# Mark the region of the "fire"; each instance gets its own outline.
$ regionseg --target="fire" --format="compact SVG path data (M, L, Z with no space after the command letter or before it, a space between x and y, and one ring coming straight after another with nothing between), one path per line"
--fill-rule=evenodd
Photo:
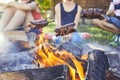
M83 69L82 63L77 60L72 54L64 50L60 51L56 48L50 45L46 39L45 38L43 33L39 35L39 38L37 42L36 43L39 47L38 51L36 55L37 61L39 63L40 67L45 67L43 68L48 67L59 65L67 65L69 67L70 75L72 80L84 80L85 77L85 73ZM77 73L79 78L76 77L76 73ZM73 65L69 64L72 62Z

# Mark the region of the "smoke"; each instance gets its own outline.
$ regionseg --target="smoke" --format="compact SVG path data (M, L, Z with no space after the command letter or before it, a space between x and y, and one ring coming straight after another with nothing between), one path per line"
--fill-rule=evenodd
M20 48L20 43L16 41L13 41L9 39L6 37L5 36L1 31L0 36L0 54L2 54L14 52L18 52Z
M1 31L0 34L0 53L4 53L8 52L9 48L10 48L10 44L11 44L8 40Z
M25 52L14 53L10 53L2 54L0 57L0 72L12 71L19 70L28 69L37 68L39 67L34 64L32 64L32 63L34 59L34 58L29 55L31 53L28 51L23 51Z
M86 45L93 50L97 49L100 50L101 50L107 53L113 54L119 52L117 49L117 47L112 47L108 45L103 45L99 43L94 42L94 44L92 41L91 43L87 43Z
M6 53L4 48L3 52L5 52L1 54L0 52L1 56L0 57L0 73L3 72L13 71L18 70L29 69L38 68L38 66L34 64L33 65L34 56L32 56L36 54L32 52L34 51L29 50L21 51L18 46L17 48L14 43L9 43L10 45L7 46L7 48L10 47L11 44L13 45L11 48L7 49Z
M22 41L14 41L7 38L2 34L2 31L0 34L0 73L5 72L19 70L27 69L38 68L38 66L34 64L33 63L35 53L32 53L34 52L30 50L23 47L20 43Z
M103 45L95 41L92 41L88 39L89 40L84 39L79 43L76 44L82 49L82 54L85 54L93 50L101 50L105 52L107 54L116 54L120 52L120 47L112 47L108 45Z

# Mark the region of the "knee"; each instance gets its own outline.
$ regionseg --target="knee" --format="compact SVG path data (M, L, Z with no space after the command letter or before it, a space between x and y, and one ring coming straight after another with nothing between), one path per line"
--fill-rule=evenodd
M4 10L11 11L15 12L17 10L13 7L8 7Z

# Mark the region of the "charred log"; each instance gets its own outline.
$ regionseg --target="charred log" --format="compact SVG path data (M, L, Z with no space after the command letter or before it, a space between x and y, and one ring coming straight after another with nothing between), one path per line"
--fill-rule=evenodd
M70 42L65 42L59 46L59 50L65 50L71 53L75 56L81 56L82 54L82 48L81 48L74 44Z
M98 50L94 50L90 52L89 51L88 57L89 55L87 70L86 75L86 79L84 80L105 80L105 76L107 71L109 67L108 61L107 57L103 51Z
M106 54L108 58L110 67L109 70L108 74L107 72L106 80L120 80L120 58L119 51L118 53L110 54L111 53Z
M0 76L0 80L70 80L68 77L68 72L69 74L68 69L68 67L64 65L59 65L61 66L56 66L47 68L35 69L22 70L11 72L1 73Z
M120 80L120 77L118 77L114 75L113 74L111 71L108 71L106 75L106 79L104 80Z

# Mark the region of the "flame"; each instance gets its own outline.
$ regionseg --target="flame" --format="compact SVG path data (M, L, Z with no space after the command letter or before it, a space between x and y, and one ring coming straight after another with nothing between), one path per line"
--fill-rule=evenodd
M81 56L81 59L86 60L88 59L88 54L85 54Z
M83 69L82 63L77 60L72 54L64 50L60 51L56 48L50 45L47 40L46 40L44 36L45 36L43 33L39 35L39 38L37 42L36 43L39 47L38 51L36 55L37 61L39 63L40 67L45 67L43 68L48 67L50 67L58 65L67 65L69 67L70 75L72 80L84 80L85 76L85 73ZM71 66L69 63L69 61L73 62L73 63L75 67ZM76 77L76 73L78 74L79 78Z

